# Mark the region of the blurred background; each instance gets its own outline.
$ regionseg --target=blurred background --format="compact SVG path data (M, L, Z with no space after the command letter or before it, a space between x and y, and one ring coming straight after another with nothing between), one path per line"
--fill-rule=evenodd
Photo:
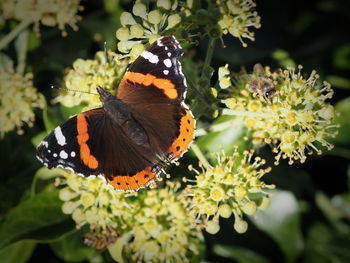
M280 1L257 1L257 11L261 18L262 27L256 30L256 40L248 43L248 47L244 49L238 40L229 36L224 37L226 49L217 44L211 65L215 68L229 63L231 71L239 71L243 66L250 71L255 63L261 63L269 66L273 69L290 65L302 65L304 73L316 70L323 80L330 82L335 91L331 102L341 114L338 121L341 125L340 134L332 141L335 145L334 149L319 156L311 156L305 163L291 166L284 162L273 170L265 179L267 183L275 184L280 192L272 200L280 198L280 206L274 206L274 212L264 216L257 214L261 221L250 225L246 234L238 234L232 229L232 221L223 219L220 232L215 235L205 234L206 247L203 262L350 262L350 99L350 1L342 0ZM60 29L40 26L41 37L30 35L27 57L27 63L34 75L34 86L50 101L57 93L51 90L50 85L61 86L65 70L78 58L93 58L96 52L103 49L103 43L107 40L107 47L116 51L115 31L120 27L120 14L125 10L130 10L133 5L132 1L120 0L81 1L85 9L79 13L83 19L77 23L78 31L74 31L68 28L66 37L62 37ZM34 174L41 166L35 157L34 137L45 128L40 110L37 110L34 128L25 128L25 134L20 136L15 133L7 133L0 141L0 221L5 219L6 214L24 198L30 189ZM54 248L49 244L43 243L28 251L26 262L36 262L44 260L49 263L60 262L88 262L87 258L67 260L62 254L65 248ZM202 41L195 49L196 58L204 58L208 43ZM1 38L13 27L12 21L2 22ZM16 257L11 261L3 249L0 253L0 262L20 262ZM262 149L260 153L268 159L274 159L269 149ZM11 44L6 51L6 55L15 57L15 47ZM106 254L102 260L113 262ZM294 208L285 211L283 205ZM18 255L27 252L17 251Z

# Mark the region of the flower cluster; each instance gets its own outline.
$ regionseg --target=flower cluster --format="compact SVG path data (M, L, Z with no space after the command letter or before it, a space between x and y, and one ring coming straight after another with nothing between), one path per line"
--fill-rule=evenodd
M243 215L254 215L257 209L266 209L269 205L268 194L266 190L275 188L273 185L267 185L260 180L266 173L270 172L271 168L261 168L266 162L259 157L253 157L255 151L245 151L240 154L235 146L233 156L227 156L222 153L218 155L217 164L213 167L203 168L202 172L196 171L197 175L193 185L188 185L185 194L189 199L188 201L191 217L195 224L198 224L205 228L208 233L215 234L220 230L219 221L219 217L230 218L233 213L234 217L234 229L239 233L245 233L248 227L247 222L243 219Z
M117 89L117 85L125 72L127 64L127 60L122 58L114 52L108 51L108 57L107 59L103 51L97 52L94 60L90 59L85 60L81 59L77 59L73 64L73 69L69 70L65 78L65 88L72 90L77 90L83 92L63 92L56 98L56 102L61 102L64 106L71 107L83 104L85 106L84 110L95 108L101 105L96 89L99 86L103 87L115 95ZM87 93L95 93L95 96Z
M12 18L23 22L26 21L29 23L34 23L34 28L35 32L39 33L39 24L52 27L57 26L61 30L63 35L66 35L65 26L70 25L74 30L78 30L77 29L76 23L82 18L76 14L79 11L83 9L80 5L81 0L70 0L66 1L54 0L39 0L35 1L31 0L3 0L0 4L0 8L3 12L5 18Z
M85 178L69 173L65 173L63 182L67 186L60 190L59 198L64 201L62 209L64 213L71 214L78 228L88 223L92 234L87 235L85 242L99 248L104 246L109 248L111 254L117 254L121 251L136 262L187 262L190 256L199 253L199 248L203 238L199 228L191 225L191 222L186 215L186 210L184 205L181 201L178 194L179 184L169 183L162 189L142 190L137 193L129 193L119 192L110 187L102 177L93 177ZM129 237L123 242L118 242L125 237ZM94 241L97 237L98 242Z
M0 96L1 100L0 105L0 137L4 136L5 133L17 129L17 134L23 134L22 127L26 124L28 124L30 128L33 124L35 118L34 109L35 107L42 108L44 107L44 100L40 96L36 89L33 87L32 74L28 72L25 76L11 71L0 70Z
M149 11L146 5L141 1L137 1L132 8L132 14L128 12L123 12L120 18L122 26L116 32L116 36L119 41L117 46L119 51L125 53L130 53L131 61L135 60L137 56L141 54L144 49L144 44L148 43L151 44L160 37L163 33L172 29L181 22L181 17L176 10L178 6L177 0L173 1L169 0L156 0L157 9Z
M260 28L260 17L255 10L256 4L251 0L217 0L220 11L223 16L219 22L219 24L222 29L224 34L230 34L235 37L239 39L244 48L248 45L243 41L243 38L251 39L249 40L254 41L254 32L250 32L249 29L251 27Z
M296 159L303 163L306 159L306 154L312 154L314 151L321 155L321 150L318 148L320 144L328 149L334 147L327 140L327 138L336 136L338 126L333 123L336 115L334 107L325 101L333 96L333 91L327 82L320 83L317 81L319 77L314 70L309 77L303 77L300 66L298 69L290 68L271 73L268 67L262 69L263 72L250 74L242 74L237 77L234 84L231 88L230 98L223 101L229 109L224 110L224 113L240 116L244 119L246 127L252 131L253 143L257 144L261 144L265 143L274 145L273 152L276 152L276 166L281 158L288 159L291 165ZM227 88L226 84L221 88Z

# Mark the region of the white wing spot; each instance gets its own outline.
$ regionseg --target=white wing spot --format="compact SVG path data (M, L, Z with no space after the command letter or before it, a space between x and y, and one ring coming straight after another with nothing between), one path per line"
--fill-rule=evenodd
M166 67L170 68L172 65L171 60L169 59L165 59L164 62L163 62Z
M163 70L163 72L166 76L167 74L168 76L169 70Z
M167 53L168 57L171 57L171 52L169 52Z
M184 86L188 87L187 86L187 82L185 77L183 81Z
M52 155L55 157L59 156L55 153Z
M59 156L63 159L67 159L68 158L68 154L63 150L62 150L59 155L61 155Z
M142 57L146 59L150 62L155 64L158 63L159 59L158 56L148 51L143 51L141 54Z
M58 144L62 146L66 144L66 139L62 132L61 128L58 126L54 131L55 137L57 141Z
M70 153L71 157L75 157L76 155L77 154L73 151Z
M44 140L38 145L41 146L41 145L44 146L46 148L48 148L48 142Z

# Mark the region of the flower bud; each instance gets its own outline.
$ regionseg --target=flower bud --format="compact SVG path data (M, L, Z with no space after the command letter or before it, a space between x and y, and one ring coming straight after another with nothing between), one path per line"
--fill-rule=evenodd
M177 14L172 14L174 15L170 15L168 18L168 25L166 29L168 29L172 28L181 22L181 17Z
M234 225L234 229L237 231L235 232L242 234L240 233L245 233L247 231L248 227L248 223L245 221L241 219L236 219Z
M252 215L255 214L256 210L257 207L255 202L251 201L247 203L242 207L243 212L248 215Z
M138 16L144 19L146 19L146 14L147 10L145 5L142 3L136 3L133 7L132 11L135 16Z
M132 37L136 38L140 38L142 37L144 32L144 28L139 24L135 24L130 27L130 32L132 36Z
M158 10L152 10L152 11L148 13L148 21L152 24L159 24L162 18L162 15L160 11Z
M219 232L220 228L219 224L217 223L219 222L213 221L208 221L206 227L207 228L205 228L208 233L213 235Z
M116 32L116 38L121 41L127 41L129 38L130 34L129 29L125 27L123 27L119 28Z
M231 216L232 212L232 208L227 204L223 204L221 205L220 205L219 209L219 213L221 217L225 218L229 218Z
M131 25L136 24L136 22L133 17L131 13L127 12L123 12L120 17L120 20L123 27L127 25Z
M157 7L162 8L166 10L169 10L171 8L171 4L170 0L157 0Z

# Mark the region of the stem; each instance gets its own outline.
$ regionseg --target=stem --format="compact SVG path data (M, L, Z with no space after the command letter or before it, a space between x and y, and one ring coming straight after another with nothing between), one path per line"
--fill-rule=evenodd
M191 146L191 148L197 157L204 167L208 170L212 169L212 167L209 163L200 149L195 143L192 143Z
M204 63L202 70L201 76L203 77L204 75L204 71L206 67L210 66L210 65L213 55L214 52L216 39L214 38L210 38L209 41L208 47Z
M26 64L26 60L28 45L28 39L29 35L28 31L23 31L23 32L19 34L18 38L16 39L15 44L17 48L17 51L18 63L16 71L20 74L23 75L25 68Z
M15 37L32 23L32 20L28 19L23 21L19 24L8 34L0 41L0 50L1 50L7 46Z
M255 112L240 110L224 109L223 108L222 115L232 115L237 116L252 117L256 117L267 118L271 117L271 114L259 112Z

